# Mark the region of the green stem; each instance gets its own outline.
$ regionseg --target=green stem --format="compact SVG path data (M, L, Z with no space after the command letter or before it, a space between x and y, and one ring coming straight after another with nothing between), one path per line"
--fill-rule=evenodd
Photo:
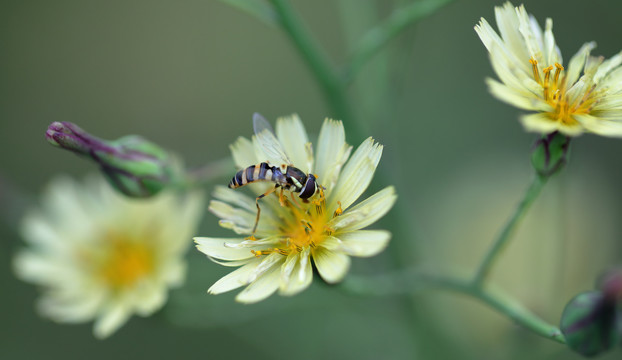
M497 290L493 291L483 289L471 281L452 277L433 276L409 272L404 272L391 275L378 276L374 278L356 278L351 276L343 284L346 291L359 295L365 295L386 296L405 293L413 294L429 288L434 288L456 292L471 297L480 301L513 320L519 325L541 336L562 344L566 343L565 337L557 327L548 323L524 307L513 298Z
M347 98L345 85L334 69L324 52L312 37L310 33L304 28L301 21L286 0L271 0L278 18L279 23L288 35L314 76L321 88L326 100L333 112L334 117L343 121L347 131L359 139L364 138L359 128L354 123L354 117Z
M396 10L382 23L369 31L364 35L355 48L351 56L350 65L345 74L345 78L347 82L352 81L356 76L364 65L382 48L391 40L401 33L404 29L412 25L418 21L434 13L442 7L454 0L421 0L404 6Z
M473 284L477 287L482 287L494 263L510 240L517 226L524 217L531 205L538 196L541 190L548 178L544 176L536 175L535 176L526 192L524 197L515 210L513 215L506 224L502 231L489 250L479 267L473 280Z

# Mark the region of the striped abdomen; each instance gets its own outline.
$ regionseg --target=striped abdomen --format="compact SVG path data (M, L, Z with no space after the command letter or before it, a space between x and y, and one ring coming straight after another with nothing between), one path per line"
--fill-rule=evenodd
M243 186L247 184L259 181L271 181L281 185L286 182L285 177L281 172L278 167L272 167L267 163L263 162L256 165L250 166L245 169L238 171L234 177L231 180L228 186L233 189Z

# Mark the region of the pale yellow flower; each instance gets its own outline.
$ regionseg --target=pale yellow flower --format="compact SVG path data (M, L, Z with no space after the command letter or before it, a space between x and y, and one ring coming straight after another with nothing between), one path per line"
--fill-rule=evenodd
M19 278L40 285L43 291L37 307L42 315L61 323L80 323L94 320L94 336L104 339L122 326L132 314L148 316L165 304L169 287L180 286L184 282L186 265L184 255L202 212L203 202L201 193L179 194L164 192L149 199L129 199L118 194L100 177L89 178L83 184L66 177L53 180L42 198L42 206L29 212L22 221L21 231L28 247L17 254L14 260L14 268Z
M248 303L260 301L277 291L282 295L294 295L308 287L312 280L312 260L323 280L334 284L344 278L350 265L350 256L366 257L375 255L385 248L390 238L390 232L383 230L361 230L378 220L388 212L396 200L394 188L389 186L355 205L356 201L368 187L380 159L383 147L370 138L364 141L350 157L352 147L345 142L345 132L341 122L327 119L321 128L315 157L303 125L297 116L278 119L276 124L277 144L271 144L276 148L282 148L294 165L306 173L316 174L321 185L325 187L324 197L317 193L306 204L296 194L285 191L285 202L280 204L278 195L270 195L260 200L261 216L254 240L243 236L232 238L196 237L197 248L214 261L225 266L241 267L216 282L208 291L214 295L245 286L247 287L235 297L237 301ZM244 189L231 189L221 186L215 189L209 209L220 218L221 226L231 229L240 235L250 235L255 221L256 210L254 197L244 195ZM241 137L231 147L235 163L241 169L267 160L257 137L252 141ZM274 183L253 183L248 185L257 195L262 193Z
M564 65L552 31L552 20L547 18L543 32L534 17L528 14L523 5L515 8L509 1L501 7L495 7L496 20L500 35L482 18L475 30L489 52L492 65L501 82L487 78L487 83L492 94L499 99L516 107L536 112L531 114L521 116L520 120L526 130L545 134L557 131L569 136L575 136L587 132L607 136L622 137L622 51L607 61L600 57L590 56L590 52L595 46L594 42L587 43Z

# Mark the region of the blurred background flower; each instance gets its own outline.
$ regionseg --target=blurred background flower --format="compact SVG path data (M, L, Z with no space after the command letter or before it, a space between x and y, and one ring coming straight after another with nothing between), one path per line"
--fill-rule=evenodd
M326 104L312 74L282 31L219 1L151 1L110 2L5 0L0 3L0 39L4 47L0 76L0 172L27 193L37 193L59 169L77 177L93 169L91 164L49 146L42 134L53 121L71 121L107 140L126 134L139 134L183 156L188 167L229 156L227 145L249 130L249 116L258 111L269 119L296 111L304 120L311 139L316 137L325 117L338 118ZM350 274L376 274L401 264L438 263L439 268L461 259L459 271L471 271L524 191L532 173L528 155L536 135L524 132L517 118L523 112L491 97L483 79L494 76L486 52L472 27L482 16L492 20L494 4L486 0L457 0L402 33L360 70L347 89L358 124L364 128L358 137L346 129L350 144L358 144L371 134L385 146L377 174L366 196L388 184L378 174L391 178L400 197L390 217L385 217L375 226L394 232L389 247L375 258L353 259ZM92 338L89 325L61 326L40 319L33 311L34 287L15 279L10 267L12 254L22 246L10 223L0 225L3 296L3 314L0 358L68 358L68 348L77 357L106 360L121 353L160 357L204 358L208 348L210 356L314 359L321 358L366 359L391 358L526 359L579 359L564 347L522 330L479 304L448 293L439 295L485 314L513 336L500 342L501 333L487 330L478 318L439 321L439 312L452 310L441 303L422 301L426 294L412 300L349 297L330 287L314 284L302 295L291 298L275 297L251 306L234 303L234 293L208 297L204 289L230 270L208 262L196 251L188 252L188 282L173 292L162 313L146 319L134 316L118 335L101 342ZM621 141L586 135L573 140L570 162L544 190L525 222L490 278L550 322L558 320L564 305L574 294L594 288L594 277L614 262L622 262L620 215L622 172L618 159ZM344 64L368 30L410 0L377 1L367 0L310 1L292 0L292 6L336 65ZM598 47L591 53L609 58L620 50L622 3L575 0L524 0L525 7L539 19L554 17L556 43L570 55L585 42L598 40ZM207 214L196 234L230 235L229 231L218 227L215 216ZM559 227L551 228L548 221L539 221L539 206L552 206L544 212L561 216ZM578 254L557 266L546 262L568 250ZM536 254L518 249L527 237L541 251ZM393 231L397 215L409 219L410 228ZM566 295L548 292L551 281L565 284ZM583 239L581 247L563 240L570 234ZM585 222L569 221L569 212L581 215ZM522 284L504 278L505 274L523 278ZM220 181L225 186L237 168ZM427 250L432 242L445 250ZM619 359L619 351L601 358ZM531 284L534 277L548 284ZM547 273L536 272L537 267L546 267Z
M186 268L184 255L190 244L190 239L202 214L203 200L200 192L183 194L165 193L147 200L132 200L119 195L100 177L91 177L83 184L62 176L52 181L42 198L42 206L29 212L21 223L21 232L28 246L15 256L14 265L17 276L25 281L40 285L43 293L36 307L40 314L60 323L77 323L95 320L93 331L97 338L108 337L126 322L131 315L149 316L165 304L169 288L183 285Z

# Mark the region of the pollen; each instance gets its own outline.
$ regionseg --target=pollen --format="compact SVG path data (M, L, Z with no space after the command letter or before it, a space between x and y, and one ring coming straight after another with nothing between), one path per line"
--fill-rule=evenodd
M308 247L314 247L320 244L331 235L331 230L327 225L332 217L328 212L323 191L317 193L314 198L307 202L292 201L286 198L284 203L285 211L288 215L283 217L282 240L277 248L253 252L255 256L266 255L273 252L277 252L283 255L288 255L294 252L299 252Z
M533 78L542 88L542 97L546 103L550 105L553 110L546 113L551 120L560 122L566 125L578 125L573 115L587 114L590 112L595 102L593 94L593 88L589 88L579 95L568 96L566 76L564 67L559 62L540 69L537 59L530 58L528 62L532 65Z
M109 246L100 259L100 274L103 280L112 288L118 289L131 286L152 272L154 268L154 255L153 250L146 243L142 243L123 236L112 236L107 239Z

